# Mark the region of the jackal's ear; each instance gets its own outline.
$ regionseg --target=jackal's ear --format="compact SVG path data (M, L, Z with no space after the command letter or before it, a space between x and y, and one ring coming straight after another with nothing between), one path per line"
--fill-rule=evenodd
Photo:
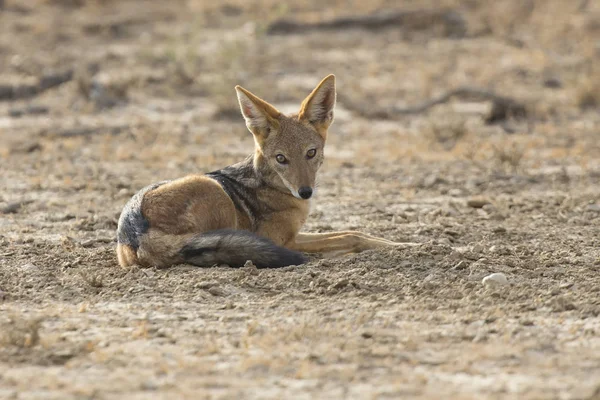
M277 124L276 120L280 116L280 112L273 106L240 86L235 87L242 114L246 122L248 129L256 136L267 137L272 127Z
M324 78L308 97L303 102L299 114L299 118L307 120L311 123L325 129L333 122L333 112L336 101L335 77L333 74Z

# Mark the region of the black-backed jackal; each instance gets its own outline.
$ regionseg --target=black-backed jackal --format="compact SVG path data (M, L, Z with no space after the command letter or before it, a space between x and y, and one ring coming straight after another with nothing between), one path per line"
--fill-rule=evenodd
M193 175L148 186L132 197L123 210L119 220L117 253L120 266L140 265L163 267L179 263L186 263L202 266L222 264L240 268L249 259L258 267L280 267L305 263L303 253L346 253L387 246L402 246L410 244L396 243L357 232L299 233L309 213L309 200L312 195L317 172L324 159L323 151L328 129L332 122L336 96L334 74L323 79L302 104L297 114L284 115L273 106L241 87L235 86L242 114L255 141L255 153L244 161L204 175Z

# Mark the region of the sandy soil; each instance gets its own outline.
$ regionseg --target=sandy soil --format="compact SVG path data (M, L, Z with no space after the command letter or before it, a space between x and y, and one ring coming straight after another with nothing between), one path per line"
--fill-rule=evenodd
M0 399L139 399L204 398L219 399L404 398L427 399L600 399L600 40L600 2L543 0L490 2L417 0L402 2L402 10L452 9L460 30L437 17L380 29L344 29L272 35L268 26L282 17L310 23L398 8L395 1L274 2L43 0L25 2L9 0L0 3ZM252 140L238 112L233 85L240 84L286 111L293 111L321 77L335 72L340 96L319 186L306 231L355 229L395 240L423 243L414 249L373 251L331 259L316 257L307 265L276 270L176 267L167 270L118 268L115 256L115 229L121 209L131 195L148 183L218 168L240 160L252 151ZM460 96L421 113L377 117L373 112L414 105L466 84L523 102L528 116L485 123L492 103ZM497 271L505 274L509 285L483 285L482 278ZM58 73L67 76L64 83L47 89L43 77Z

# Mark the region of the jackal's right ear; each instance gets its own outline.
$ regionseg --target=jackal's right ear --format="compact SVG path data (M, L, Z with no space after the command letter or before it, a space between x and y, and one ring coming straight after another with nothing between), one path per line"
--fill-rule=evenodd
M255 136L265 138L273 127L277 124L277 119L280 115L280 112L272 105L256 96L247 90L238 85L235 87L242 114L246 122L247 127Z

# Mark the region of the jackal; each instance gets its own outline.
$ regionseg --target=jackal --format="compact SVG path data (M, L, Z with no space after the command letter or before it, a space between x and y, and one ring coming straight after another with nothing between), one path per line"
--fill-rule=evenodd
M298 114L284 115L272 105L239 86L235 87L242 114L255 142L255 153L242 162L202 175L191 175L179 179L152 184L135 194L125 206L119 219L117 252L119 264L124 267L135 264L162 267L180 263L208 266L219 264L240 267L249 259L259 268L303 264L306 260L302 253L333 253L340 254L387 246L402 246L411 244L397 243L352 231L321 233L299 233L309 213L309 200L313 193L317 171L324 161L323 151L328 130L333 121L333 113L336 100L335 77L331 74L321 81L302 103Z

